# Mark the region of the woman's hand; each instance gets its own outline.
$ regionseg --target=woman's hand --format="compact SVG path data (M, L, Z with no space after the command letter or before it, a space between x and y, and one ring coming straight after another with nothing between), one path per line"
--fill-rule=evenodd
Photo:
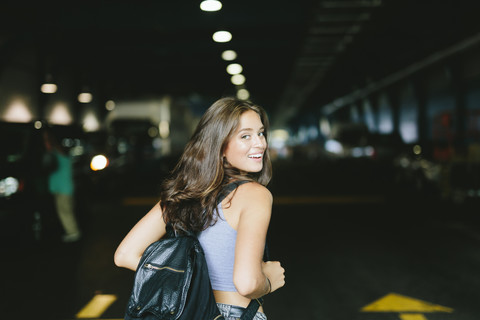
M268 261L262 263L262 270L266 277L269 279L271 288L269 293L274 291L284 286L285 284L285 270L281 265L279 261Z

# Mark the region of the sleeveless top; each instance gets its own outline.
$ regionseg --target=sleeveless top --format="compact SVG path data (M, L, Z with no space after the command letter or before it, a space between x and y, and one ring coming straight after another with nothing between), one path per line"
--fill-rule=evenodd
M237 231L231 227L225 219L221 203L217 207L217 220L214 225L199 233L198 238L201 245L204 251L212 286L212 289L223 291L237 291L233 283L233 272L235 248Z

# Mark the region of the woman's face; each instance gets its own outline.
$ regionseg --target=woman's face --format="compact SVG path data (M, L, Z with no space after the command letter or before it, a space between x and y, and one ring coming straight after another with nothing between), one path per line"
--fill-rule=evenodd
M224 152L226 159L233 167L246 172L258 172L262 170L263 166L263 158L267 145L264 132L264 127L258 114L254 111L248 110L241 115L238 127L233 135L228 142Z

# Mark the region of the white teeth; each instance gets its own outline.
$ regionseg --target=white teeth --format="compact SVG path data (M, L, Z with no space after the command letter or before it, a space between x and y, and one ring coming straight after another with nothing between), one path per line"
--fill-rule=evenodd
M255 155L250 155L247 157L252 158L261 158L262 156L262 154L253 154Z

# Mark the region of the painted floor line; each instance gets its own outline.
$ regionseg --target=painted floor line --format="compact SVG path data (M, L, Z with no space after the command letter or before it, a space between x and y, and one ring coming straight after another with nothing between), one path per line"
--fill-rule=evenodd
M377 203L386 201L382 196L301 196L291 197L285 196L283 197L274 197L274 204L278 205L291 204L314 204L337 203Z
M141 206L150 205L152 206L159 201L158 197L127 197L123 199L122 204L125 206Z
M274 205L288 205L295 204L299 205L304 204L317 204L340 203L380 203L385 201L384 197L375 195L355 196L283 196L274 197ZM151 206L155 205L158 201L158 197L127 197L123 199L122 204L125 206Z
M79 319L86 319L99 318L108 308L111 304L117 300L116 295L106 294L97 294L77 313L76 318Z

